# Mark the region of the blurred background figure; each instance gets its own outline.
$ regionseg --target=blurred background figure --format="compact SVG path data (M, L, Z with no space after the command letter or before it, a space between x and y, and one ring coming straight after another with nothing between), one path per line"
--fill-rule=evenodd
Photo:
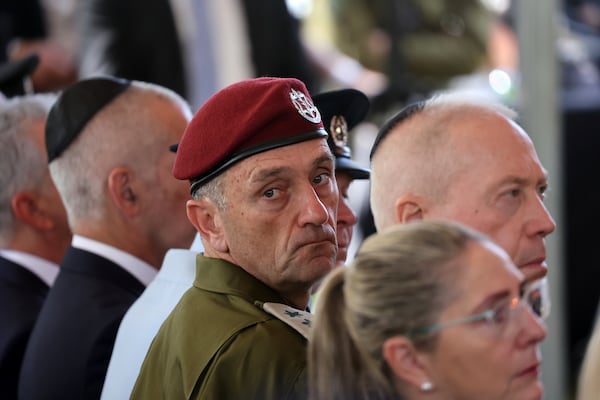
M301 30L302 24L293 1L279 0L266 0L258 2L250 0L159 0L122 2L118 0L84 0L79 12L80 54L80 77L107 74L157 83L172 89L186 98L195 111L213 92L240 80L264 76L297 78L304 82L312 93L321 91L325 82L338 86L379 89L383 76L358 66L359 73L350 78L334 66L353 61L334 47L329 48L326 55L316 51L312 45L304 40ZM143 8L143 18L139 17Z
M510 57L516 57L517 49L515 37L496 14L480 0L462 0L452 1L440 0L424 2L413 0L392 1L382 0L371 1L363 0L330 0L328 3L333 22L333 35L335 43L340 50L370 69L384 73L389 79L387 90L373 102L374 111L383 112L388 108L400 105L409 100L425 96L437 90L446 89L454 78L473 74L498 67L501 62L503 67L516 68L515 60L509 61ZM508 56L511 51L515 56Z
M0 63L20 60L35 53L39 58L39 64L32 76L32 87L37 92L45 92L59 90L73 83L77 79L75 44L74 30L70 19L74 15L75 0L3 0L0 4Z
M66 212L49 172L44 139L44 129L48 112L55 99L54 95L33 95L13 98L0 103L0 397L4 399L16 399L18 378L22 360L28 340L44 300L59 271L59 265L71 239Z
M257 76L284 76L295 77L305 82L310 89L317 89L317 71L311 63L300 40L299 31L299 21L291 16L284 0L267 0L258 2L250 0L206 0L202 1L182 0L121 1L117 0L84 0L80 17L80 75L85 77L100 73L157 83L170 88L188 99L194 111L215 91L233 82ZM139 11L143 9L143 19Z
M310 400L407 399L541 399L543 392L539 369L541 360L539 345L546 335L544 324L532 310L523 276L503 250L482 235L465 227L447 222L433 222L429 221L397 226L368 238L349 267L336 269L325 279L313 322L308 352Z
M31 75L39 63L39 57L34 54L19 60L0 64L0 100L16 96L33 93L33 84L31 79Z

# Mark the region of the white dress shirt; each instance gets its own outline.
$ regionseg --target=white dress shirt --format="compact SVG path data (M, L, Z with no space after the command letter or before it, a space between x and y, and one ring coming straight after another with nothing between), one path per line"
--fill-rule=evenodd
M185 291L191 287L195 278L196 256L198 252L190 250L178 249L172 249L167 252L161 268L156 277L126 313L119 327L111 359L108 367L101 398L108 400L129 398L143 362L151 343L163 322L179 301Z

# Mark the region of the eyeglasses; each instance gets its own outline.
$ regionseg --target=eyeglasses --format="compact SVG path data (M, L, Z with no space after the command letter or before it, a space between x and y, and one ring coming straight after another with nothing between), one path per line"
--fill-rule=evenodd
M534 313L542 319L544 320L548 318L550 314L551 304L547 278L540 279L528 284L524 294L528 296L527 302L531 307Z
M424 336L432 334L449 327L481 321L489 323L501 335L506 332L506 327L514 317L516 311L520 305L527 306L536 315L544 321L549 315L549 307L546 283L539 280L522 288L522 293L518 296L500 302L492 308L484 311L480 313L432 325L411 330L408 336L415 337Z

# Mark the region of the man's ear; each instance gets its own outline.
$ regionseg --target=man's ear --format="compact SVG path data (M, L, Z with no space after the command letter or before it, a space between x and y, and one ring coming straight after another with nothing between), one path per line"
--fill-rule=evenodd
M186 204L186 211L189 220L200 234L202 238L210 244L212 248L222 253L228 252L228 244L225 235L221 211L208 197L205 196L198 200L188 200Z
M109 195L115 205L124 213L130 216L136 215L139 211L140 207L139 191L141 190L136 183L133 171L126 167L119 167L112 169L108 177L108 189Z
M11 207L16 218L33 227L38 230L49 230L53 229L55 224L51 217L45 213L43 209L39 205L39 195L36 193L28 191L23 191L15 193L11 200Z
M430 374L427 370L422 358L423 354L416 349L413 344L408 338L401 336L396 336L386 340L383 345L383 356L391 370L398 379L406 384L410 385L418 390L425 391L433 390L433 383Z
M395 223L405 223L424 219L425 205L424 199L421 196L411 193L407 193L397 198L395 204L395 216L396 220Z

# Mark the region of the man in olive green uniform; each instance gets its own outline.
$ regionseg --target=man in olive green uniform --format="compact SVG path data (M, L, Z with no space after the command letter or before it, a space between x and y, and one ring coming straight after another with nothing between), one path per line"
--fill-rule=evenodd
M179 145L173 172L176 178L190 181L193 200L187 202L188 218L201 235L205 252L197 258L196 279L159 331L145 359L132 394L133 399L167 398L172 399L306 399L306 338L310 317L306 310L312 286L334 267L337 247L335 232L338 194L334 173L334 157L329 149L319 112L312 102L304 84L296 79L258 78L234 84L217 93L202 106L189 124Z
M391 89L412 93L426 94L434 90L443 89L452 77L473 73L487 62L489 37L497 17L479 0L430 0L426 1L414 0L328 0L333 20L335 43L343 52L354 58L366 67L386 74L390 80Z

